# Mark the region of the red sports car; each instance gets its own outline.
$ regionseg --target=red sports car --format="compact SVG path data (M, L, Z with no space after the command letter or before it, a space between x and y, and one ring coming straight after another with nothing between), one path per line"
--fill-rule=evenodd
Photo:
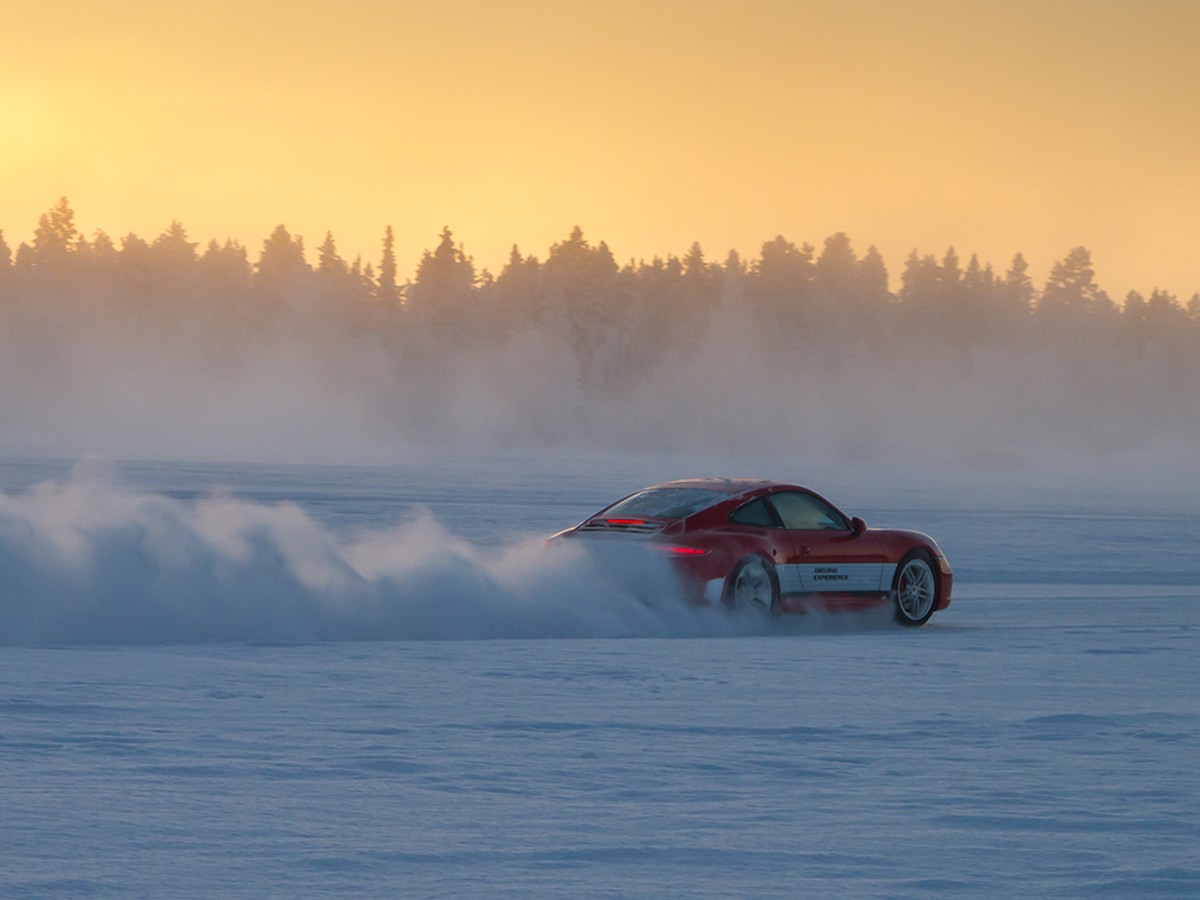
M843 609L892 602L897 622L919 626L950 603L953 570L933 538L915 531L869 528L861 518L847 516L818 494L801 486L749 479L697 479L670 482L645 488L612 504L575 527L555 535L555 539L584 538L605 541L639 541L671 558L687 592L698 602L775 612L802 612L807 608Z

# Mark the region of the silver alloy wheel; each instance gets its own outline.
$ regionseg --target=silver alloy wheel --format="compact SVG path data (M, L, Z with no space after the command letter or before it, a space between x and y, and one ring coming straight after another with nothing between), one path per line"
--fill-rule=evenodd
M732 597L734 609L752 609L767 613L773 609L775 598L775 590L772 576L763 562L756 560L748 560L738 570L733 584Z
M898 613L909 623L920 624L927 620L932 612L936 594L936 583L934 574L929 564L924 558L914 557L905 562L896 579L896 604Z

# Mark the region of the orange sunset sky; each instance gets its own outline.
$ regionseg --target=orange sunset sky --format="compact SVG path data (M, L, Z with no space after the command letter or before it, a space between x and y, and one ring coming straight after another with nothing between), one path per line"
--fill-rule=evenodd
M310 253L330 229L344 257L377 261L384 225L394 226L402 278L448 224L478 264L499 271L513 243L541 258L578 223L592 241L607 240L618 261L684 252L695 239L717 260L733 247L749 257L776 234L817 244L834 231L847 231L860 253L873 243L884 253L895 290L909 250L940 255L952 244L964 260L974 251L1002 272L1020 250L1038 281L1074 245L1091 249L1100 285L1116 298L1159 286L1186 298L1200 289L1200 6L1196 0L929 0L922 2L715 0L578 3L525 0L282 2L7 2L0 27L0 224L10 248L30 239L38 216L65 194L83 231L152 238L178 218L194 240L239 238L255 258L262 241L279 222L305 237Z

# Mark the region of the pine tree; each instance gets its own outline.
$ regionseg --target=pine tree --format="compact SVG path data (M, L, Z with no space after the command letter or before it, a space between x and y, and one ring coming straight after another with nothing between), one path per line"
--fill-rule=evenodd
M72 250L78 237L78 232L74 223L74 214L66 197L62 197L56 205L39 217L38 227L35 231L32 248L35 265L50 264L64 259Z
M391 303L398 302L398 291L396 281L397 268L394 247L394 237L392 227L389 223L386 227L383 243L383 254L379 270L378 285L378 293L379 299Z
M929 306L935 301L941 279L940 267L932 255L920 256L914 248L907 258L905 268L901 276L900 296L906 308L913 309Z
M785 343L793 339L794 330L800 326L811 298L815 276L814 248L807 243L799 247L780 234L772 240L763 243L759 259L751 265L752 278L746 283L746 293L750 307L765 325L769 323L778 330L774 336Z
M1003 280L1003 288L1002 293L1008 306L1023 313L1027 313L1031 310L1036 292L1028 273L1028 264L1022 254L1018 252L1014 256L1010 266Z
M476 273L472 259L465 255L461 246L455 244L451 230L447 226L441 232L439 246L432 252L426 250L419 265L410 293L413 312L433 329L437 337L443 338L453 331L459 339L469 330L474 311Z
M962 275L962 283L965 291L977 298L980 292L989 286L985 282L982 268L977 255L973 252Z
M1113 306L1110 299L1097 285L1089 251L1083 247L1076 247L1070 251L1067 257L1054 265L1048 278L1037 307L1038 314L1093 314L1109 310Z
M117 257L117 249L111 237L101 229L97 229L90 247L91 261L104 266L114 265Z
M452 232L447 225L441 233L439 245L433 252L425 251L417 272L416 285L422 288L456 291L464 291L473 286L475 279L473 261L464 254L461 245L454 244Z
M338 253L332 233L327 231L323 242L318 249L318 262L317 271L326 276L335 276L347 274L347 267L345 262Z
M172 221L171 225L157 238L151 246L157 256L168 266L188 266L196 261L196 243L188 240L186 231L180 222Z
M814 275L817 288L828 297L842 298L852 295L855 286L858 261L849 238L844 232L839 232L826 238L823 249L815 264Z
M683 261L683 269L685 276L694 279L706 278L709 273L709 268L699 241L692 244Z
M215 290L218 295L242 293L249 284L251 277L251 269L246 248L240 243L228 238L223 245L212 239L200 259L201 268L208 283L216 286Z
M939 281L946 289L953 289L961 283L962 273L959 263L959 258L953 245L947 251L939 268Z
M308 267L304 257L303 241L301 237L292 238L285 226L281 224L276 227L270 236L264 242L262 252L256 268L257 275L261 281L276 286L291 280L308 271Z
M888 274L885 263L881 254L875 246L871 245L862 259L858 262L855 274L856 289L863 299L869 301L885 301L891 298L888 286Z
M123 284L123 300L135 307L139 308L149 301L153 284L153 260L151 250L147 242L130 231L122 239L116 267Z
M1166 291L1155 288L1146 302L1146 315L1150 321L1161 324L1174 324L1186 317L1186 312L1175 296Z
M496 279L494 288L500 321L513 328L538 322L544 311L544 298L540 282L540 264L535 256L523 257L518 246L513 244L508 261Z
M746 274L746 265L741 256L736 249L731 249L728 253L723 268L724 272L728 275L734 275L741 276Z
M754 266L754 271L764 285L770 289L793 292L802 290L813 281L815 274L815 266L813 260L814 249L810 245L806 244L799 248L779 234L771 241L766 242L762 245L760 258Z

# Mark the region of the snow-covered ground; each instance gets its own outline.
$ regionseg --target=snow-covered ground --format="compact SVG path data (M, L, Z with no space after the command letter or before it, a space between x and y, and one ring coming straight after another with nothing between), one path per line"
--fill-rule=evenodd
M1200 519L1195 488L1172 492L1094 477L1029 479L1011 471L948 481L793 463L543 453L441 458L385 468L125 464L0 462L0 896L1125 896L1200 895ZM688 609L667 597L649 609L586 557L545 553L542 537L645 482L697 474L758 474L807 482L873 524L917 527L935 534L957 569L955 603L921 630L897 629L878 613L762 621Z

